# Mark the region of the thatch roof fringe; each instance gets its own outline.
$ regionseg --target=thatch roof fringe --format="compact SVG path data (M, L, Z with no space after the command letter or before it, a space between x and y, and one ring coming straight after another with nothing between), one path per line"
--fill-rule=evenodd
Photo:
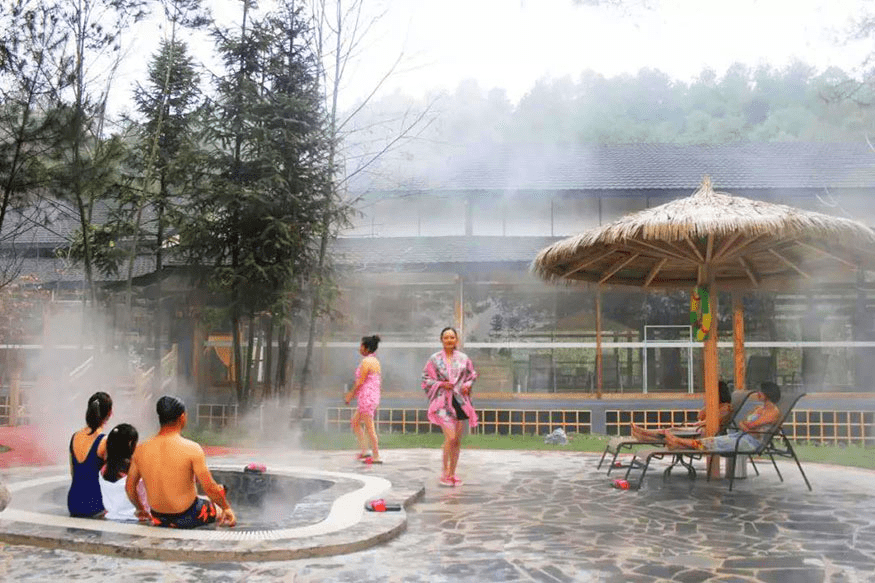
M857 249L870 258L875 247L875 230L853 220L713 191L710 180L706 175L700 188L691 196L624 216L616 221L562 240L542 250L533 262L532 270L543 278L553 281L567 277L578 271L572 263L594 252L603 253L612 249L639 249L643 246L659 250L656 256L676 257L683 260L683 255L689 255L689 262L705 262L703 255L716 240L717 249L710 259L719 262L734 261L740 249L746 248L761 238L771 243L767 247L789 243L812 246L826 256L836 244L850 250ZM842 257L842 263L857 266L857 261ZM748 248L756 250L763 245Z
M565 254L572 255L578 249L595 244L625 243L630 240L659 241L682 241L687 238L700 239L712 234L721 237L740 232L749 237L765 234L780 238L810 237L828 239L838 238L847 243L875 245L875 232L857 221L794 208L784 205L758 201L713 191L707 179L693 196L627 215L612 223L566 239L542 251L558 261Z

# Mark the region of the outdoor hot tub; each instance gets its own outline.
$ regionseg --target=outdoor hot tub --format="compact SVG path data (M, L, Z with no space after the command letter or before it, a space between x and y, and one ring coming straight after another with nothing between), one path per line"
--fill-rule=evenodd
M393 485L386 479L378 476L321 470L307 467L270 467L264 474L243 472L242 465L210 465L215 481L226 484L239 524L234 528L212 525L191 530L167 529L144 524L115 522L102 519L73 518L67 515L66 497L70 479L68 467L57 467L39 476L8 484L12 497L10 505L0 515L0 541L140 558L205 561L242 560L281 560L356 551L396 536L406 527L406 512L373 513L364 511L365 501L386 495ZM414 493L404 503L421 495L422 491Z

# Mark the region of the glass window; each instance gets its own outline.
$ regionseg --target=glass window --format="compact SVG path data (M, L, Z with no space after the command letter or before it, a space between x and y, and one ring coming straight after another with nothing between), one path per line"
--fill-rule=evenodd
M551 235L553 209L551 204L552 196L544 194L527 194L519 193L507 198L506 227L506 236L547 236Z
M375 236L386 237L403 237L419 235L420 227L420 198L416 196L403 196L384 199L374 207L375 225L374 223Z
M442 195L430 196L426 199L420 198L419 211L422 217L420 232L420 236L456 236L465 234L465 226L466 200L464 195L460 193L447 193Z
M553 214L553 234L557 236L567 236L574 235L591 228L599 226L599 208L598 197L581 194L572 196L558 196L554 199Z
M472 200L472 234L476 236L502 236L506 235L505 228L505 214L507 209L503 197L475 196Z

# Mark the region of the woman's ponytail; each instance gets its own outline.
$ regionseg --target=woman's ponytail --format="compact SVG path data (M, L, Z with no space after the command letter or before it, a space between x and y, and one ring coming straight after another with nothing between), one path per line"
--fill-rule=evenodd
M86 423L91 430L88 434L92 434L103 425L109 416L112 410L112 399L106 392L95 392L89 399L86 414Z

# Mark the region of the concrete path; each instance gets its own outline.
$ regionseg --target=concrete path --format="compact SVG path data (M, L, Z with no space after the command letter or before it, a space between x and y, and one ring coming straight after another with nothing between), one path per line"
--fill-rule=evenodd
M875 472L814 464L805 465L815 491L809 493L794 465L780 465L786 482L780 483L772 467L760 464L761 476L739 481L731 494L725 481L690 480L681 473L666 481L655 471L639 491L614 490L603 471L596 471L597 455L565 452L463 450L459 473L466 483L453 489L438 487L439 450L386 450L384 466L366 467L354 461L352 452L262 452L261 459L276 463L374 475L392 480L425 485L425 496L409 508L407 530L391 540L362 551L332 556L283 561L203 563L129 559L20 545L0 545L0 581L82 581L193 582L198 581L381 582L603 582L618 583L659 581L694 582L846 582L875 581ZM7 483L25 479L41 471L32 467L0 469L0 475ZM211 464L244 461L240 455L211 458Z

